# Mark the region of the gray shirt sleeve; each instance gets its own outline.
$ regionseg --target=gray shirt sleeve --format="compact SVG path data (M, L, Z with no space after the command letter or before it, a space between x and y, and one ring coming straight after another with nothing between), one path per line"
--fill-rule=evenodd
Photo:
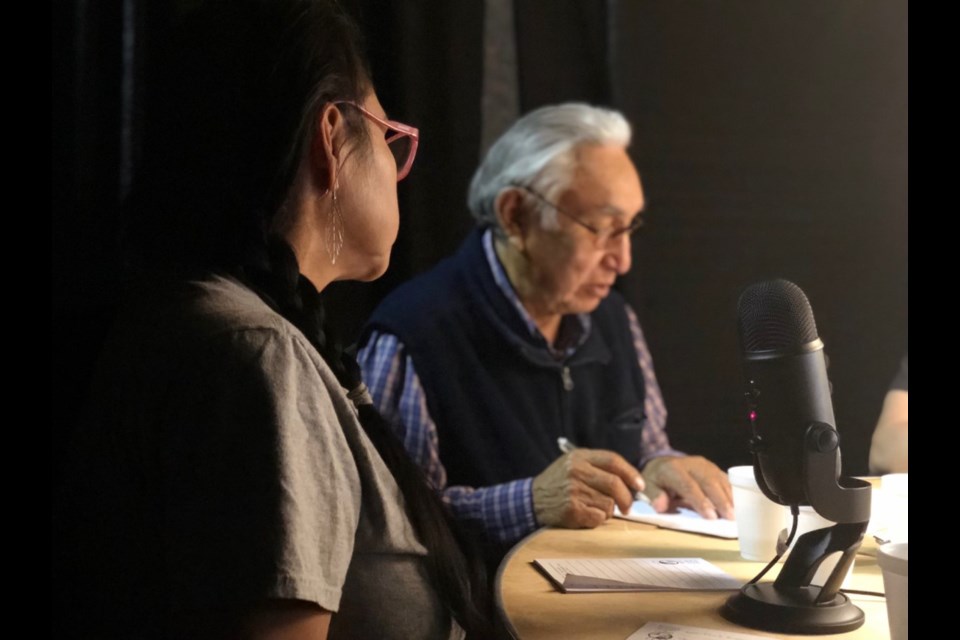
M185 610L236 605L268 598L292 598L314 602L328 610L337 611L354 544L360 508L360 482L327 388L318 371L317 355L300 336L271 329L248 329L218 336L208 350L182 372L179 392L172 394L162 431L167 441L162 464L168 467L165 486L164 557L176 608Z

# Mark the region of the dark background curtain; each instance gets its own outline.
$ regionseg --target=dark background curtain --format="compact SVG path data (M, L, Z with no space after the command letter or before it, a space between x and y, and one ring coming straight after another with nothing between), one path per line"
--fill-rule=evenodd
M347 336L355 336L364 318L387 291L451 253L473 225L465 206L466 187L495 122L483 111L485 47L510 45L505 78L516 78L515 106L521 113L545 104L579 100L620 108L635 127L632 151L647 193L649 225L635 241L635 267L618 285L641 315L670 412L669 428L675 447L709 456L723 466L747 461L735 303L744 286L767 277L789 277L810 297L827 351L846 471L865 474L869 437L886 389L907 346L907 0L768 2L757 0L638 2L607 0L491 0L514 27L484 34L485 5L475 1L384 2L356 0L347 3L364 28L379 97L392 117L420 126L423 138L413 173L399 186L402 223L390 270L377 284L336 284L329 292L336 322ZM123 283L117 240L119 203L137 174L139 141L152 109L162 108L162 96L148 99L150 50L180 6L172 2L76 0L54 3L52 27L52 295L53 473L55 481L65 442L86 393L86 383Z
M635 153L649 198L650 228L636 249L637 263L622 285L627 297L639 305L671 412L670 429L679 446L708 452L725 463L743 459L744 424L735 306L738 293L751 282L781 276L800 284L810 300L829 360L835 410L847 471L865 474L869 440L884 394L907 346L907 18L906 1L770 3L738 0L703 1L675 3L618 2L611 6L612 42L613 101L636 123Z

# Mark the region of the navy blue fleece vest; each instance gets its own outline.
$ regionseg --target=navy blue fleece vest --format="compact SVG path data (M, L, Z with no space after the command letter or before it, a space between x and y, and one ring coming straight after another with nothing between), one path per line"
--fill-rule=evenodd
M536 475L560 455L557 440L562 435L580 447L613 449L635 464L640 457L644 386L622 298L614 291L593 311L591 334L572 356L560 362L532 338L518 313L495 284L483 250L480 229L470 235L455 255L395 290L375 310L360 341L364 344L372 329L395 334L405 346L424 388L430 415L437 424L441 459L447 471L449 485L485 486Z

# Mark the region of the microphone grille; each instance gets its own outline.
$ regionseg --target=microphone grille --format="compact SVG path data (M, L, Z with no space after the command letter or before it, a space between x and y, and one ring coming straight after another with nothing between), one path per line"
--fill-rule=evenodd
M811 306L801 287L785 279L777 279L751 285L741 295L738 302L739 329L742 351L749 352L788 349L810 343L819 338Z

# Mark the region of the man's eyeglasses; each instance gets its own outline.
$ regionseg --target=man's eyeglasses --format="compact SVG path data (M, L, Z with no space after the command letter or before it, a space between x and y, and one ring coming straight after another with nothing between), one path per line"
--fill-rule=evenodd
M605 247L610 240L619 238L625 235L631 235L643 226L644 222L639 213L627 226L613 226L605 228L599 228L583 220L578 216L564 209L547 199L537 191L525 185L519 184L511 185L528 193L541 202L567 217L577 224L591 232L594 236L598 247Z
M357 103L350 101L336 101L334 105L346 104L354 107L367 117L386 128L385 139L397 162L397 181L404 179L410 172L417 150L419 138L419 129L396 121L383 119L373 114Z

